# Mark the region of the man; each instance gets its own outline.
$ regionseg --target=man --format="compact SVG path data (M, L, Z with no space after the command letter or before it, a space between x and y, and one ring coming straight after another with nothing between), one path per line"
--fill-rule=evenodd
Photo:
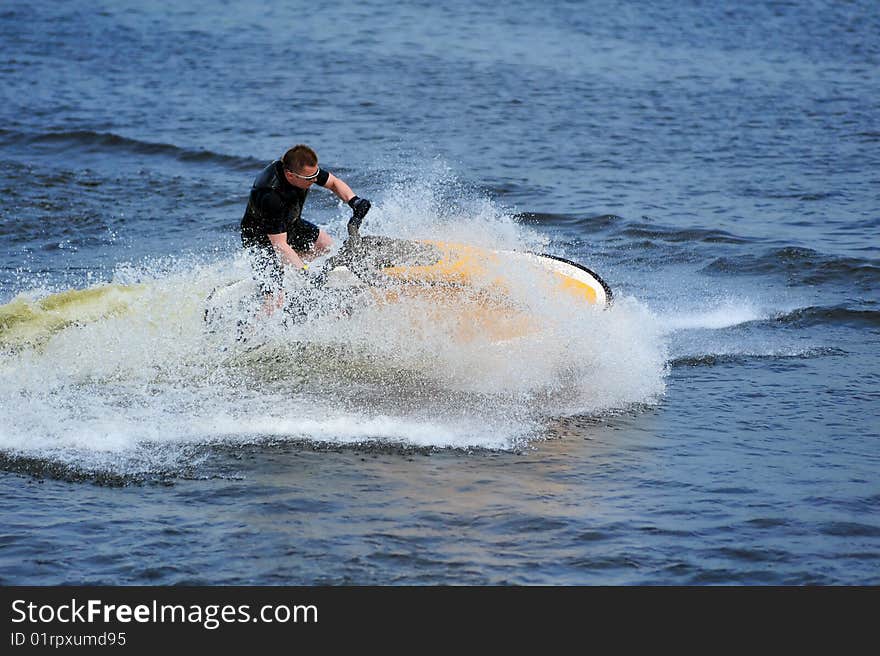
M318 155L307 145L299 144L287 151L281 160L273 161L255 179L244 216L241 222L241 237L243 246L251 250L258 280L265 298L264 309L269 314L285 303L282 285L285 268L291 268L307 273L307 262L328 251L332 245L332 239L324 230L302 218L301 212L312 183L329 189L352 208L354 221L359 224L371 207L370 201L356 196L347 184L318 165Z

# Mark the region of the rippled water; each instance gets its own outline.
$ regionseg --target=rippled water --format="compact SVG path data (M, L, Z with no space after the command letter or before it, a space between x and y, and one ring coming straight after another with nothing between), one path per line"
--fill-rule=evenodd
M880 78L880 16L872 2L755 3L734 7L687 3L430 4L338 3L334 12L238 2L28 4L13 0L0 8L0 189L0 466L0 582L23 584L92 583L877 584L880 555L880 237ZM204 299L213 287L247 271L238 253L237 226L252 179L264 164L298 141L313 144L325 165L374 202L364 232L551 252L588 265L610 282L617 301L607 313L550 303L533 282L508 269L518 300L553 321L543 334L514 344L450 342L444 321L428 324L418 304L401 313L378 309L347 323L324 317L302 327L268 326L260 350L241 350L202 324ZM322 190L312 192L306 212L341 241L348 211Z

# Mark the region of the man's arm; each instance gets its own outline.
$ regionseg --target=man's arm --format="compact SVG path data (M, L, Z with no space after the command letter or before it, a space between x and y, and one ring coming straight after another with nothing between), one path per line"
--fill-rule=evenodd
M264 194L260 200L260 208L262 216L265 217L263 228L267 230L267 236L278 258L282 265L295 267L297 269L302 269L304 265L302 258L294 251L287 241L287 232L272 232L272 230L284 230L285 224L283 220L285 209L278 194L270 191Z
M356 196L348 185L343 181L328 172L328 178L325 187L332 190L338 197L349 205L353 209L353 214L352 218L349 222L349 231L352 225L359 227L363 219L371 207L370 201Z
M347 203L356 195L346 183L331 173L330 172L327 182L324 187L331 190L335 194L342 200Z
M282 264L294 267L299 270L305 266L302 259L292 248L287 241L287 232L267 235L275 252Z

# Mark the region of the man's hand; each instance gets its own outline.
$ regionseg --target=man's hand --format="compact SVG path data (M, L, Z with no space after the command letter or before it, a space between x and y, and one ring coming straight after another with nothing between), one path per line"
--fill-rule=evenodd
M302 267L298 269L299 274L301 274L301 279L305 281L306 284L314 286L318 286L318 280L320 276L312 275L309 268L308 264L304 263Z
M371 204L369 200L354 196L348 201L348 205L353 209L353 218L356 222L358 226L371 208Z

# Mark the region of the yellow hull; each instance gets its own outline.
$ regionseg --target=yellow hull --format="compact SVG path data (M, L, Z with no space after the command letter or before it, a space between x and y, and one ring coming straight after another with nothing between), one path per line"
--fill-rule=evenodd
M541 276L548 281L551 292L559 292L583 303L607 305L610 301L610 292L596 275L584 268L567 261L552 257L513 251L496 251L447 242L426 240L419 243L436 247L438 254L436 261L431 264L387 266L380 269L383 275L402 282L435 285L446 285L495 289L502 293L509 292L508 276L513 267L523 270L532 275Z
M551 256L511 251L499 251L443 241L414 241L367 235L346 243L339 253L327 261L317 285L327 296L323 299L312 290L302 295L290 289L288 312L303 319L319 316L322 302L331 308L345 307L349 313L370 306L394 313L395 320L403 320L416 334L436 334L438 330L459 341L483 340L501 342L534 333L546 327L557 310L578 306L602 308L611 303L611 291L598 276L580 265ZM258 294L254 280L244 280L214 290L206 303L205 320L212 325L226 317L234 322L248 314ZM298 277L291 283L307 285L306 281Z
M119 315L127 311L131 300L143 290L143 286L104 284L92 288L69 290L52 294L37 300L33 300L21 295L14 298L7 304L0 306L0 349L18 348L43 344L53 335L70 326L87 324L102 318Z
M370 290L374 300L383 305L394 305L408 313L413 330L418 332L434 330L439 326L458 341L469 342L481 339L496 342L511 340L538 331L539 325L533 317L496 296L463 287L435 286L428 288L412 285L390 289L375 288Z
M512 273L521 279L535 277L541 284L540 289L552 295L557 294L577 303L605 306L610 300L610 293L598 277L572 263L534 254L509 251L496 251L441 241L420 241L435 249L435 257L427 263L384 266L379 269L381 276L388 279L388 286L380 283L371 290L374 298L381 303L418 303L419 315L413 318L414 324L441 325L450 330L459 341L470 341L480 338L495 342L510 340L536 332L543 323L513 300L510 277Z

